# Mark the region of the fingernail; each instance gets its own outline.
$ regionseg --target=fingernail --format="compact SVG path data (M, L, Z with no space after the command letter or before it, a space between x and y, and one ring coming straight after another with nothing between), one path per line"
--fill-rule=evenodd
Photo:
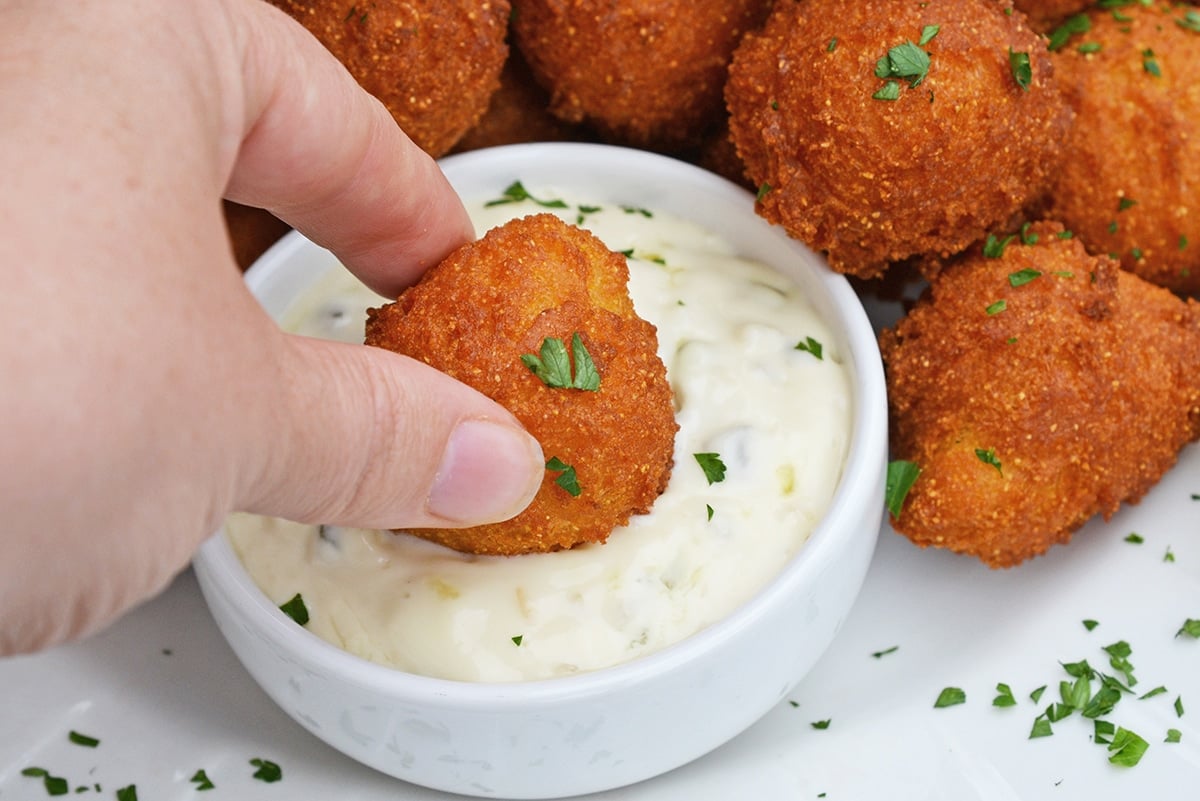
M428 510L432 514L457 524L475 525L508 519L523 510L536 494L544 476L544 465L540 446L536 439L517 427L485 420L465 420L457 425L449 437L428 501Z

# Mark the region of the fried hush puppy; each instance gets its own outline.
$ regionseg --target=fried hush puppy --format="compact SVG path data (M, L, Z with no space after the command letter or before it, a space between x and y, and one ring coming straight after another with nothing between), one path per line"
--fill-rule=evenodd
M517 48L524 54L538 80L551 92L551 112L571 124L590 123L608 141L662 151L674 150L695 142L708 127L719 122L728 60L741 37L765 18L771 0L712 0L702 3L667 0L514 0L512 30Z
M1089 13L1087 27L1051 54L1065 94L1076 115L1063 160L1055 174L1046 213L1073 230L1092 251L1119 259L1123 267L1156 284L1187 294L1200 293L1200 81L1200 12L1189 6L1158 2L1150 6L1134 3L1114 11L1097 9Z
M1046 184L1071 118L1055 83L1044 39L1029 29L1022 15L1005 13L1005 4L989 0L873 0L851 3L836 0L778 3L763 29L746 35L734 55L725 92L733 140L754 184L759 188L758 213L815 249L825 251L835 270L863 278L879 277L891 263L924 253L946 258L1011 220Z
M354 3L338 0L269 0L303 24L343 64L363 88L383 103L403 130L420 147L435 158L444 155L485 113L509 52L506 40L509 0L364 0Z
M614 528L647 511L666 486L671 471L676 430L672 392L658 350L656 328L636 315L627 287L629 275L626 258L607 249L597 237L546 213L513 220L456 251L392 304L368 311L365 342L416 358L472 386L508 408L539 441L549 462L544 483L530 506L510 521L462 529L412 530L415 534L463 552L503 555L568 549L583 543L604 542ZM544 348L551 339L565 344L559 352L565 369L568 348L572 380L586 387L554 386L536 371L538 356L548 365L551 355ZM588 387L587 376L594 372L598 386Z
M986 253L974 250L938 274L914 309L879 339L887 371L893 458L912 462L921 470L892 526L915 543L973 555L995 568L1013 566L1065 541L1095 514L1109 518L1122 503L1136 503L1175 462L1181 447L1200 436L1200 307L1123 270L1111 259L1089 255L1077 238L1065 238L1059 223L1038 223L1007 243L990 241Z

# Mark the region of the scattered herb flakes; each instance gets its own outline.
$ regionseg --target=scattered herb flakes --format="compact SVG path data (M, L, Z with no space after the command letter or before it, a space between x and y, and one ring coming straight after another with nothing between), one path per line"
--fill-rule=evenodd
M1147 48L1142 52L1143 62L1143 68L1145 72L1155 77L1161 77L1162 73L1154 53L1152 49Z
M1091 22L1089 16L1085 13L1078 13L1068 18L1049 34L1048 49L1052 51L1062 49L1074 35L1088 32L1091 28Z
M1020 237L1023 244L1028 245L1033 245L1037 243L1039 239L1039 235L1031 230L1032 223L1026 222L1021 226L1020 233Z
M984 257L989 258L997 259L1002 257L1006 246L1017 236L1014 234L1006 236L1002 239L993 234L989 234L986 239L982 250Z
M1139 700L1146 700L1168 692L1167 688L1161 685L1139 696Z
M205 791L214 789L216 787L209 778L204 769L198 769L192 776L189 781L196 785L194 788L197 791Z
M726 470L726 466L718 454L709 452L692 454L703 471L709 485L721 482L725 479Z
M530 194L520 181L513 181L503 192L501 197L485 203L485 207L490 207L507 204L529 201L546 208L567 208L568 206L565 202L559 199L546 200L537 198Z
M953 687L946 687L941 691L934 704L934 708L941 708L963 704L966 700L966 694L961 688Z
M885 487L885 504L892 517L898 519L901 513L903 505L909 491L919 476L921 471L918 465L911 461L895 460L888 463L887 467Z
M276 782L282 780L282 772L280 766L272 761L260 758L253 758L249 760L249 764L255 767L256 771L252 774L252 778L268 783Z
M136 786L132 784L116 790L116 797L117 801L138 801Z
M1176 713L1177 718L1181 718L1184 714L1184 708L1182 702L1181 696L1177 696L1174 702L1173 707Z
M986 314L991 315L997 314L1006 310L1007 306L1006 300L1000 299L987 306L985 309Z
M871 656L876 659L880 659L884 656L891 654L899 650L899 645L895 645L888 648L878 651L872 653Z
M520 358L523 364L549 388L568 388L589 391L598 391L600 387L600 375L578 331L572 335L570 355L563 340L553 337L548 337L543 340L539 355L529 354L522 354Z
M578 497L581 493L581 488L578 482L576 471L574 467L564 462L559 457L555 456L546 462L546 470L560 473L555 479L555 483L573 497Z
M996 687L997 696L992 700L992 705L996 707L1010 707L1015 706L1017 702L1014 697L1010 686L1004 683L998 683Z
M838 43L837 37L832 37L829 41L826 48L826 51L831 53L835 51L837 47Z
M1118 727L1113 737L1112 742L1108 744L1109 762L1116 765L1126 767L1133 767L1139 762L1149 746L1147 741L1135 733L1122 727Z
M826 720L815 721L810 723L811 728L818 730L824 730L828 729L831 723L831 719L824 719Z
M923 46L931 41L940 31L940 25L927 25L923 27L921 36L918 41L918 45Z
M975 454L980 461L993 467L1002 474L1002 465L996 454L994 449L987 449L975 448Z
M1060 681L1060 697L1063 705L1072 710L1084 711L1092 698L1090 676L1085 674L1076 678L1074 682Z
M1125 197L1120 197L1118 203L1118 212L1124 211L1137 205L1137 201L1133 199Z
M1093 720L1093 742L1097 744L1102 744L1106 745L1111 743L1113 734L1115 733L1116 726L1109 721L1098 719Z
M1091 619L1086 619L1082 621L1082 624L1088 632L1092 631L1099 625L1098 621Z
M1008 281L1012 287L1019 287L1031 282L1042 276L1042 273L1038 270L1031 268L1027 268L1009 274Z
M1162 562L1172 563L1176 561L1175 556L1170 546L1168 546L1163 556Z
M1140 544L1144 543L1144 538L1139 534L1135 532L1132 532L1124 538L1125 542L1133 544Z
M1137 683L1133 675L1133 667L1127 658L1132 654L1132 649L1126 641L1122 640L1104 647L1103 650L1110 655L1110 664L1114 669L1124 674L1129 688Z
M1200 11L1192 10L1188 10L1182 18L1177 18L1176 23L1187 30L1194 32L1200 33Z
M1044 716L1052 723L1058 722L1070 716L1074 710L1070 705L1058 702L1054 702L1044 711Z
M100 740L94 737L72 730L68 734L68 739L71 743L85 747L94 748L100 744Z
M620 205L621 210L627 214L635 215L639 215L645 218L650 219L654 217L653 212L647 209L641 207L625 205Z
M797 701L789 699L788 703L794 708L799 708L800 704Z
M1200 638L1200 619L1187 618L1175 635L1177 637L1184 635L1194 638Z
M1042 685L1031 692L1029 697L1035 704L1039 702L1043 694L1046 689L1046 685Z
M756 193L756 202L761 202L772 189L772 184L765 182L760 184Z
M807 352L813 355L817 360L823 360L823 348L822 343L810 336L806 336L805 340L798 342L793 349Z
M521 646L523 639L523 635L516 635L511 637L511 640L515 646Z
M1053 735L1053 730L1050 722L1045 713L1035 718L1028 739L1032 739L1051 736Z
M279 607L285 614L298 624L302 626L306 625L310 619L309 611L300 593L296 593L292 598Z
M1021 89L1027 92L1032 82L1032 71L1030 57L1028 52L1014 51L1010 48L1009 51L1009 59L1010 69L1014 80Z
M895 101L899 99L901 92L900 84L895 81L886 81L872 96L873 99L884 101Z
M1121 698L1121 691L1110 684L1105 683L1101 688L1087 703L1080 711L1082 716L1089 719L1097 719L1111 712Z
M45 789L48 795L53 796L66 795L69 791L69 785L66 779L61 777L55 776L45 769L38 767L29 767L21 770L21 775L34 778L41 778Z
M912 89L921 83L927 75L931 65L929 54L911 41L906 41L889 49L888 54L876 61L875 76L881 79L907 79Z
M706 504L707 521L712 521L714 514L714 509L710 504Z
M1102 45L1097 42L1085 42L1077 46L1076 51L1082 54L1097 53L1102 50Z
M1164 742L1167 743L1180 743L1181 741L1182 734L1180 730L1173 728L1168 728Z

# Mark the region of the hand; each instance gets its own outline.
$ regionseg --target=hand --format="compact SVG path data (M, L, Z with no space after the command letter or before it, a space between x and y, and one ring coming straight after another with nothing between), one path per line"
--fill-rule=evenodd
M85 0L67 7L31 0L0 0L0 260L7 280L0 296L0 448L4 461L0 498L0 653L25 651L90 632L165 586L232 509L304 520L379 527L462 526L505 519L528 505L544 474L541 448L506 411L476 392L412 360L385 351L282 335L244 288L223 227L220 197L267 208L333 251L370 286L391 297L473 233L466 213L436 166L397 129L391 117L299 26L260 0Z

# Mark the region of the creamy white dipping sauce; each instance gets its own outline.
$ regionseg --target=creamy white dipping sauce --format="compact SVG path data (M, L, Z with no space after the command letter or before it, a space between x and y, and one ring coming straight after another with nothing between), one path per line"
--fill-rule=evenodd
M263 592L280 605L300 593L309 612L311 632L363 658L418 674L464 681L504 682L550 678L607 667L662 649L724 618L767 584L802 546L831 501L847 454L853 405L847 371L833 334L790 279L763 265L738 259L726 243L691 223L659 213L610 206L583 215L583 224L615 251L632 251L630 291L638 314L657 326L660 354L674 390L679 424L671 482L648 515L636 516L602 545L517 557L478 557L459 553L411 536L383 532L324 528L244 515L233 516L225 527L235 550ZM382 301L344 271L333 272L296 301L282 319L283 328L308 335L362 342L365 309ZM528 201L471 210L477 231L486 231L510 218L547 210ZM726 466L725 480L710 485L694 453L717 453ZM572 201L568 209L548 209L577 224L581 205ZM540 199L564 197L550 187L532 193Z

